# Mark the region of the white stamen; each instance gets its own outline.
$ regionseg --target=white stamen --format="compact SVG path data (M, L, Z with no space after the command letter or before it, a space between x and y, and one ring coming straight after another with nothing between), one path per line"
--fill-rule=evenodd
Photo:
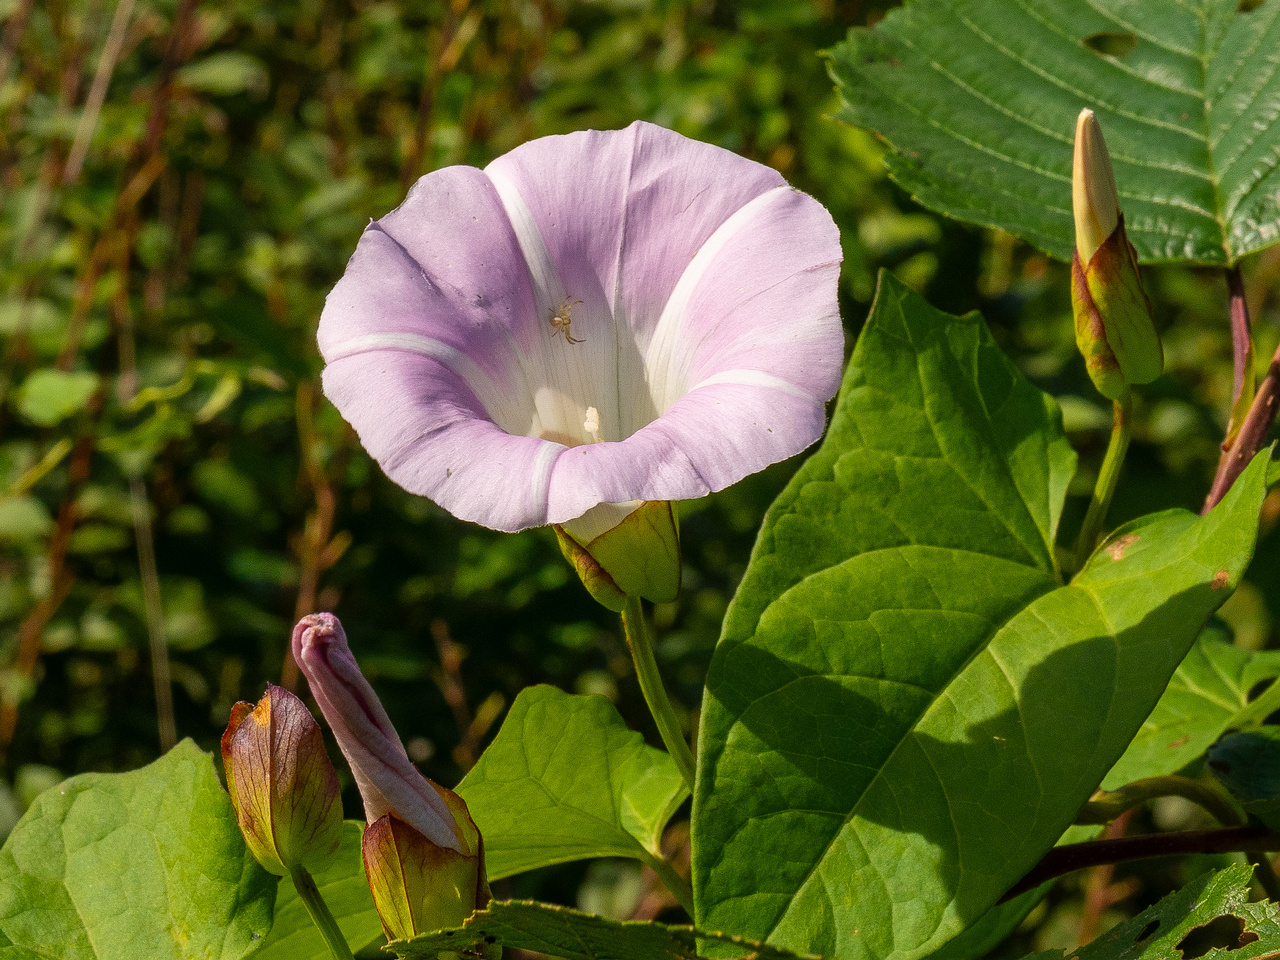
M587 406L583 428L591 437L593 442L600 442L600 438L598 434L600 427L599 413L596 407L592 406Z

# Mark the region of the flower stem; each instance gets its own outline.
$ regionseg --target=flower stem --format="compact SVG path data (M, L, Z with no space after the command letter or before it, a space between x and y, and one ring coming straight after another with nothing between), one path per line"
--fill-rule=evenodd
M1079 534L1075 550L1076 571L1082 569L1097 544L1118 479L1131 434L1132 397L1127 388L1120 398L1113 403L1113 426L1108 446L1085 519Z
M690 790L694 787L695 760L683 733L660 676L654 655L652 637L638 596L628 595L622 613L625 635L636 669L642 692L658 727L662 739Z
M694 908L692 890L690 883L677 873L670 863L660 856L651 856L644 861L655 873L667 889L692 919L694 915Z
M334 960L354 960L352 952L310 873L304 867L298 866L291 869L291 878L298 894L327 945Z

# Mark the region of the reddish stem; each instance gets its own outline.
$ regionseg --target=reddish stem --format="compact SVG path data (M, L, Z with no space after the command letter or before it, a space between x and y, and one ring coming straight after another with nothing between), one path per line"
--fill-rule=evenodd
M1211 489L1201 512L1206 513L1222 500L1236 479L1241 474L1264 444L1276 417L1277 395L1280 391L1280 349L1278 347L1233 443L1222 454ZM1233 338L1233 353L1236 361L1235 384L1237 393L1242 388L1249 349L1250 323L1243 281L1238 267L1227 272L1231 301L1231 318Z
M1050 850L1033 869L1006 893L1001 902L1006 902L1054 878L1083 868L1161 856L1197 853L1205 854L1280 850L1280 835L1263 827L1246 826L1238 827L1155 834L1063 845Z

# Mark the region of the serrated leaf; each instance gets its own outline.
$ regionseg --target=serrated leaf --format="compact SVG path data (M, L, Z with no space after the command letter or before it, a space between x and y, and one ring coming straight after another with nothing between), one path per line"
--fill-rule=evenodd
M364 824L357 821L345 821L338 855L326 870L314 874L314 880L348 943L357 950L382 936L382 929L365 876L361 855L361 840ZM286 877L280 881L271 931L260 951L254 954L254 960L330 960L330 951L297 894L291 879Z
M1175 773L1199 757L1229 728L1240 725L1240 718L1249 707L1249 693L1256 684L1280 677L1280 651L1251 652L1232 645L1227 629L1219 623L1210 624L1175 673L1161 699L1119 761L1103 781L1103 789L1113 790L1138 779Z
M1052 401L1029 385L997 348L980 318L943 315L886 274L850 365L828 438L771 508L708 673L693 820L696 923L824 956L914 959L936 951L976 920L1054 844L1139 728L1207 618L1231 592L1252 552L1268 456L1260 455L1216 510L1203 519L1181 510L1158 514L1121 528L1068 587L1054 573L1050 549L1073 460Z
M830 53L831 70L844 104L841 119L877 131L889 146L887 161L892 177L926 206L965 221L1003 228L1068 261L1074 246L1071 206L1072 140L1076 116L1084 106L1095 110L1111 151L1129 238L1144 262L1176 260L1225 265L1280 240L1280 80L1274 53L1280 46L1280 3L1270 0L1248 13L1237 14L1237 0L1094 0L913 0L871 29L856 29Z
M1280 952L1280 924L1274 903L1248 903L1252 866L1236 865L1219 872L1206 874L1071 954L1075 960L1183 960L1189 955L1201 960L1252 960ZM1031 955L1025 960L1063 960L1063 951L1053 950Z
M554 905L525 901L496 901L472 916L463 927L420 936L410 941L394 941L387 946L399 956L434 960L441 950L459 951L477 945L524 949L568 960L698 960L697 942L713 942L730 947L732 954L745 960L797 960L794 953L724 934L702 932L686 926L671 926L655 922L618 921Z
M499 733L458 788L484 838L487 870L491 880L551 864L591 857L624 856L651 862L660 856L658 845L663 828L688 792L670 755L646 745L641 734L629 730L611 703L604 696L573 696L542 684L520 692Z
M194 956L234 960L254 951L270 928L276 881L256 864L241 838L229 798L220 786L211 757L186 740L151 765L125 774L84 774L67 780L39 795L0 850L0 956L10 960L56 956L61 960L184 960Z

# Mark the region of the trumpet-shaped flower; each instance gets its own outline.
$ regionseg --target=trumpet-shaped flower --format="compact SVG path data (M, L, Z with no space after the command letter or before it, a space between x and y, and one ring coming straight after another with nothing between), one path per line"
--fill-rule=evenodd
M835 294L841 257L838 231L824 208L767 167L650 124L636 123L621 131L587 131L528 142L484 168L450 167L422 177L402 205L366 229L343 277L328 297L318 331L326 391L392 480L467 520L508 531L584 518L570 531L585 542L609 529L644 501L697 498L800 451L820 437L826 403L838 386L844 344Z
M366 870L380 917L389 936L406 937L461 921L490 900L484 869L482 838L461 798L417 772L387 714L356 663L339 620L330 613L305 616L294 628L291 650L352 771L363 800L368 824L362 847Z

